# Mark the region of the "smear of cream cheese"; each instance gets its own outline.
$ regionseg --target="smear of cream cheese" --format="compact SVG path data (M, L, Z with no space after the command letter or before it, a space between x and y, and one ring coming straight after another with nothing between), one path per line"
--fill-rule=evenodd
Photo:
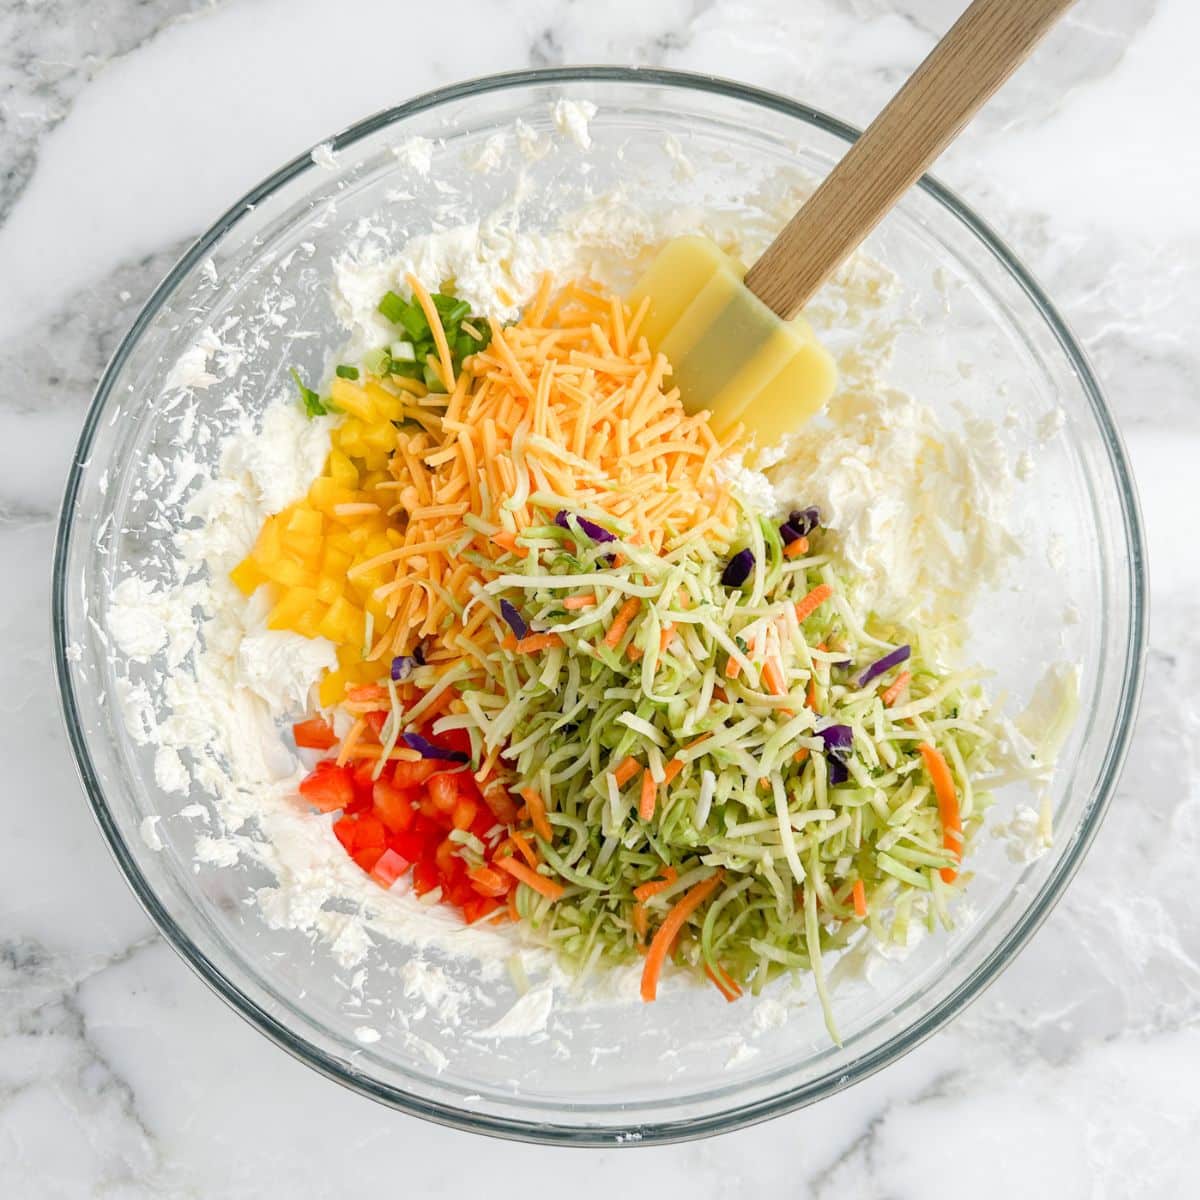
M834 531L840 552L859 579L857 601L861 608L897 619L917 619L934 626L959 619L979 590L995 583L1021 548L1004 523L1013 479L1004 447L993 424L977 418L966 420L961 434L947 430L929 407L900 392L883 388L839 392L823 414L792 439L782 460L767 472L778 493L820 509L824 525Z

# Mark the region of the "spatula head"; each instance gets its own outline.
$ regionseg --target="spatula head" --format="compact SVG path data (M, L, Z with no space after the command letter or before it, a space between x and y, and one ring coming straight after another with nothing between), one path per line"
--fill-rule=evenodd
M635 309L646 296L650 302L641 328L652 349L666 355L687 411L710 410L713 429L721 436L740 420L761 448L799 427L829 400L838 381L835 363L802 318L784 322L743 285L744 269L709 240L701 237L684 237L666 243L629 297Z

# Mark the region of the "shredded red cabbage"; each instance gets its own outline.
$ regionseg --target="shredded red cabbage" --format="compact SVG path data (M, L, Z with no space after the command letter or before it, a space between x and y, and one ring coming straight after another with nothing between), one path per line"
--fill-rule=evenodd
M517 639L523 639L528 634L528 625L514 605L506 599L501 599L500 606L502 615Z
M592 521L576 514L575 521L581 531L595 542L604 543L616 540L616 535ZM564 529L570 531L569 515L566 510L559 510L555 517L555 524Z
M824 742L827 765L827 778L830 785L837 785L846 781L850 776L845 761L853 748L853 731L850 726L842 724L833 724L815 734Z
M755 562L754 556L751 549L747 548L740 551L732 557L726 565L721 577L721 583L727 587L740 587L749 577Z
M805 536L811 532L821 524L820 510L816 507L810 507L805 509L792 511L789 515L786 525L796 531L796 537Z
M406 746L417 751L423 758L448 761L460 763L465 763L469 761L467 753L437 746L418 734L414 733L404 733L400 739Z
M910 657L911 649L908 644L904 644L869 666L860 677L858 681L858 687L864 687L873 680L887 671L905 661Z
M425 665L425 655L422 647L418 644L410 655L403 655L393 658L390 669L390 677L393 682L401 682L409 677L415 667Z
M850 726L843 724L833 724L815 733L824 743L826 752L832 754L847 753L853 749L853 731Z

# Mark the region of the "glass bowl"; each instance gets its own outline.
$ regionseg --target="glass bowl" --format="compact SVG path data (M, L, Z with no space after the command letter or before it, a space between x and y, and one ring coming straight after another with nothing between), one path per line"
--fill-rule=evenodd
M543 1032L514 1039L476 1036L518 996L506 976L484 982L484 1010L456 1028L402 981L409 949L386 939L372 940L363 974L346 969L324 941L269 927L251 898L271 877L261 866L221 866L195 861L202 826L177 815L205 797L164 792L156 785L151 751L129 735L120 700L126 670L106 634L106 611L115 582L132 570L163 571L161 505L178 507L199 478L161 470L167 448L184 436L203 471L244 404L279 393L292 366L315 378L342 337L327 283L349 231L369 216L393 238L489 212L523 195L525 228L548 228L589 195L619 184L651 209L697 207L766 228L762 207L782 179L821 176L855 137L854 129L798 103L733 83L670 72L598 68L516 73L449 87L369 118L277 172L228 211L186 254L146 304L106 370L85 423L67 486L54 565L53 612L57 670L71 744L95 815L131 888L183 959L246 1020L316 1070L383 1103L449 1125L518 1139L579 1144L643 1144L697 1137L745 1125L827 1097L894 1061L953 1017L1003 970L1053 907L1096 833L1125 754L1138 693L1145 639L1145 554L1133 486L1118 435L1083 353L1035 282L985 224L940 184L925 178L873 234L866 249L900 280L899 299L872 316L893 322L891 381L929 402L952 427L971 414L992 418L1011 450L1036 449L1036 470L1013 496L1013 529L1026 551L1014 581L984 594L972 625L972 657L995 668L994 688L1022 699L1046 664L1066 657L1082 664L1081 710L1053 783L1054 847L1032 862L1013 862L1002 839L983 836L971 862L976 873L955 930L922 939L904 958L875 960L868 982L845 976L834 997L844 1042L830 1042L814 1003L788 1009L770 997L727 1007L713 989L672 988L652 1007L600 1001L554 1009ZM244 330L236 360L215 365L205 388L180 389L180 362L213 330ZM551 137L560 100L595 102L589 137ZM843 354L870 331L850 312L821 318ZM517 121L533 152L498 166L488 147ZM430 173L414 169L412 137L429 138ZM1001 792L997 812L1010 812L1014 800ZM447 974L473 970L452 959Z

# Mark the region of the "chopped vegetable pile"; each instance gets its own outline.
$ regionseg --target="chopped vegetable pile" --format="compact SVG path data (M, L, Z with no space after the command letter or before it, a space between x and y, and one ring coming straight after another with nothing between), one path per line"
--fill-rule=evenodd
M454 905L468 921L512 922L577 968L642 959L642 997L655 1000L667 961L706 977L730 1001L788 971L811 972L833 1031L822 957L868 926L878 938L904 942L911 920L950 923L947 900L984 809L994 736L985 698L971 674L945 674L933 632L895 628L854 610L852 589L815 507L775 516L746 508L716 467L737 448L737 432L722 444L667 384L670 366L637 335L642 313L586 284L543 285L519 322L503 329L445 291L432 294L410 277L411 300L389 291L379 306L398 337L356 365L337 366L326 398L299 384L307 412L339 414L327 467L306 498L271 519L233 578L247 594L265 585L273 593L269 625L333 641L340 665L320 682L321 714L295 726L296 745L325 754L300 789L310 807L337 815L331 831L361 868L387 888L404 876L423 901Z

